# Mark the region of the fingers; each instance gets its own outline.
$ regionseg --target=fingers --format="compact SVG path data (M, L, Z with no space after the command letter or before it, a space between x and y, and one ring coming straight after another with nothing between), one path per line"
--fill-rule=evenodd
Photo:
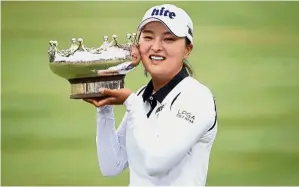
M106 96L115 96L116 92L116 90L109 89L105 88L100 88L99 91L100 93Z
M106 98L96 102L95 105L97 107L102 107L102 106L114 104L114 101L117 99L113 97L109 97L107 98Z
M95 106L96 107L101 107L106 105L110 105L113 104L114 100L115 102L115 98L111 97L110 97L103 99L99 100L93 99L82 99L85 101Z
M97 106L97 100L93 99L83 99L84 101L89 103L95 106Z
M90 98L82 99L85 101L92 104L97 107L99 107L107 105L116 105L123 104L124 102L132 92L131 90L127 89L114 89L100 88L99 91L104 97L98 98Z
M139 49L139 45L135 46L133 46L131 50L132 62L132 63L134 66L138 65L141 60L141 57Z
M83 99L84 101L89 103L92 104L93 104L93 99Z

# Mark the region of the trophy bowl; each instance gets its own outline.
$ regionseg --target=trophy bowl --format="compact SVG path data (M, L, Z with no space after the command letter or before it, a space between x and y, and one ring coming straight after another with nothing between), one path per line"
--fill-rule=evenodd
M120 44L117 39L117 35L113 35L111 41L109 41L108 36L104 36L104 42L98 47L89 48L84 45L82 38L72 38L70 47L66 49L60 50L58 48L58 42L51 40L49 43L48 55L49 59L49 66L52 72L62 78L67 79L71 87L70 92L70 99L78 99L95 98L102 99L106 97L99 92L99 88L119 89L124 88L125 84L124 79L127 73L134 69L139 64L132 64L131 51L132 46L136 44L136 33L127 34L127 43Z

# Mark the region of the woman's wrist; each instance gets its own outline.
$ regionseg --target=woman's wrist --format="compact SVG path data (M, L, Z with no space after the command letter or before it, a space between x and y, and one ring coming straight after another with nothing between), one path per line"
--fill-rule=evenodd
M98 107L96 108L97 112L104 113L109 113L113 110L113 106L111 105L103 105L105 106Z

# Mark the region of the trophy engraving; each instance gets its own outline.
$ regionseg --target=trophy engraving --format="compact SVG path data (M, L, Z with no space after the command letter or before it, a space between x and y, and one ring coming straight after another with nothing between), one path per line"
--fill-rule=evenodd
M57 41L53 40L49 41L48 58L51 71L55 74L69 81L71 87L70 92L70 99L97 98L104 98L104 96L99 93L99 88L119 89L124 88L125 83L124 79L127 73L134 69L139 64L132 64L131 49L133 45L136 45L136 33L127 33L127 43L120 43L117 35L113 34L110 42L108 36L104 36L102 44L98 47L94 47L90 48L85 45L83 38L72 38L70 42L70 47L62 50L59 49Z

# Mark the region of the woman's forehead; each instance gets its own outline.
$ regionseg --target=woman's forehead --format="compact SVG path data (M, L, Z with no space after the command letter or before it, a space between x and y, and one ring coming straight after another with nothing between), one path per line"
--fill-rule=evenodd
M142 30L141 32L146 33L155 33L159 32L160 34L160 32L164 34L172 34L166 26L162 23L158 21L154 21L152 22L151 22L145 25Z

